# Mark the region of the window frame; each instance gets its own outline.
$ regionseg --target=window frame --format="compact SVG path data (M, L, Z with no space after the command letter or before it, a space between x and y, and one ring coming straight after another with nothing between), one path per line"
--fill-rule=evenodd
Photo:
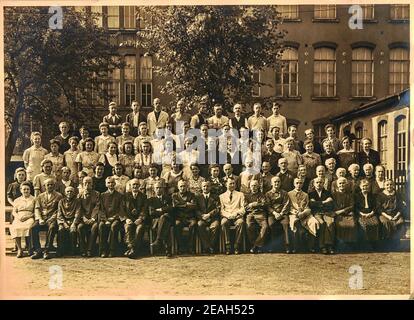
M297 48L290 46L291 47L286 47L284 52L283 52L281 60L287 64L287 72L285 72L286 66L277 66L275 73L276 79L275 77L276 98L296 98L300 97L299 90L299 53ZM286 52L292 52L296 55L296 59L289 57L284 59L283 54ZM288 79L288 83L284 83L284 75L287 75ZM296 89L296 94L291 94L293 85ZM296 74L295 78L296 82L295 83L291 82L294 76L291 74ZM286 94L284 93L286 86L288 93ZM292 69L295 69L296 72L292 72ZM280 79L280 83L278 83L278 78Z
M370 98L374 97L375 76L374 59L374 55L373 53L374 49L369 47L363 46L359 46L361 47L356 47L352 49L351 60L351 96L354 98ZM361 49L365 50L370 53L370 59L354 58L354 53ZM370 71L365 70L361 72L358 71L358 66L362 64L363 69L365 69L368 63L370 63ZM361 84L358 82L360 73L364 75L364 80ZM358 89L362 84L363 90L366 94L360 95ZM354 64L356 64L356 71L354 71ZM367 82L368 76L370 79L370 83ZM354 77L356 74L356 82L354 82ZM368 90L367 86L370 86L370 90ZM356 90L354 90L354 86L356 86Z
M337 73L336 52L336 48L328 46L321 46L314 49L314 56L313 79L313 97L317 99L320 98L337 98ZM324 49L333 51L334 59L326 59L316 58L317 52ZM331 84L326 80L326 84L322 83L322 75L326 74L327 80L332 73L333 77L333 83ZM322 89L323 85L327 85L327 95L322 95ZM329 70L328 63L333 63L333 71L331 72L327 71ZM325 69L327 70L326 73L322 72L322 63L326 63ZM329 95L330 86L334 87L332 95ZM318 73L320 75L318 84L315 80ZM316 86L319 86L318 93L317 95L316 91ZM319 65L319 71L317 71L317 65Z

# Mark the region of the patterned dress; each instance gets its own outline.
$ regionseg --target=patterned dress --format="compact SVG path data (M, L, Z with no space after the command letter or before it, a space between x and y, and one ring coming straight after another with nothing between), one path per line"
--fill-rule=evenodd
M94 167L98 161L100 156L97 152L93 151L89 152L88 151L84 151L80 153L79 153L76 159L76 162L82 164L82 171L87 172L88 176L93 177L94 175Z
M78 167L76 161L77 155L81 152L78 150L75 151L69 150L63 153L64 160L64 165L70 169L71 170L71 174L70 179L77 180Z
M353 195L348 192L336 192L332 194L334 201L334 209L337 213L339 209L344 211L341 215L336 215L335 219L336 225L336 236L338 240L346 242L355 242L357 239L357 225L354 216L354 202Z
M124 169L124 174L130 178L134 177L133 176L134 167L135 161L135 156L131 154L130 155L124 154L120 154L119 157L119 162L123 165Z
M39 174L41 173L41 163L46 155L48 154L48 152L45 148L41 147L37 148L33 146L24 151L23 156L23 160L25 164L27 173L27 178L29 181L33 181L34 177Z
M362 192L358 192L355 196L355 212L358 217L358 223L360 227L361 233L363 237L367 241L374 241L379 240L379 221L377 215L376 209L375 196L371 193L367 193L365 196ZM371 217L365 217L360 215L360 213L364 213L364 214L372 212L373 210L375 214Z
M403 232L404 223L403 212L405 206L400 196L395 192L392 194L387 194L383 192L377 195L376 204L377 202L377 211L380 216L381 228L381 239L385 239L385 240L397 238L399 235L397 231ZM385 213L394 218L398 213L402 213L397 220L390 220L381 215L381 213Z
M13 222L10 226L10 233L13 239L19 237L28 237L30 228L34 222L34 215L35 199L31 194L28 198L22 196L14 200L13 209L12 213L14 218ZM33 216L27 220L23 222L19 219L27 215Z

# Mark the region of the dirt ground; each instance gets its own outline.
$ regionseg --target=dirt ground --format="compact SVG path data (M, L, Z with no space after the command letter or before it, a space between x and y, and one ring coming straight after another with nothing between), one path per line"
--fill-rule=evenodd
M228 256L221 255L209 256L187 256L168 259L164 257L147 257L136 260L121 258L104 259L98 258L85 259L77 258L69 258L33 261L28 258L18 259L11 256L4 257L1 290L1 296L24 298L29 296L50 297L112 297L150 299L170 296L196 298L213 298L219 296L241 297L254 295L258 298L268 298L280 295L353 295L357 294L370 295L408 295L410 290L409 272L410 268L410 253L362 253L360 254L340 254L332 256L301 254L292 255L280 254L272 254ZM363 274L363 288L359 290L350 289L349 284L350 277L349 268L355 266L361 266ZM63 269L62 289L49 290L50 266L59 266Z

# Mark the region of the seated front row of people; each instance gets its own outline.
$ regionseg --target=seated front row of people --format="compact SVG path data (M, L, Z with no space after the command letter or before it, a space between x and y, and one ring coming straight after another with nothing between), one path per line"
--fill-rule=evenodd
M265 193L261 192L258 179L250 179L248 193L236 192L236 180L230 176L225 181L226 191L218 195L212 192L212 181L201 181L201 193L190 193L188 182L182 179L177 182L178 191L171 195L167 194L164 180L157 180L149 197L142 191L139 179L130 180L130 192L122 194L116 190L116 180L112 176L105 179L106 191L100 193L92 189L93 178L84 176L79 194L73 186L66 186L63 195L55 190L56 180L48 177L44 182L46 189L35 198L30 195L30 184L25 182L20 183L21 196L14 201L13 220L10 230L18 249L18 257L22 257L21 237L30 237L30 251L33 259L50 258L55 236L57 235L57 256L76 254L79 246L80 254L86 257L93 256L97 239L99 256L104 257L118 256L120 247L119 238L126 244L125 256L132 258L137 256L144 242L144 231L151 230L153 248L165 248L167 256L172 256L172 240L170 230L174 229L174 236L179 253L187 248L190 253L195 253L195 236L199 236L203 252L215 253L221 231L225 254L237 253L245 250L247 241L251 253L276 250L278 240L283 240L286 253L294 253L305 246L311 252L318 250L325 254L334 254L336 245L354 245L360 241L375 245L378 240L395 241L402 233L404 204L395 190L393 181L385 180L383 192L375 195L370 192L370 182L366 179L361 179L359 191L353 193L348 191L346 177L337 178L337 190L332 193L324 188L324 180L321 176L312 180L314 188L309 194L303 191L303 179L295 178L293 190L287 192L282 189L282 178L278 176L271 177L271 189ZM39 238L39 231L46 231L46 243L42 251ZM183 227L189 228L189 239L184 240ZM235 236L231 237L231 225L235 230Z

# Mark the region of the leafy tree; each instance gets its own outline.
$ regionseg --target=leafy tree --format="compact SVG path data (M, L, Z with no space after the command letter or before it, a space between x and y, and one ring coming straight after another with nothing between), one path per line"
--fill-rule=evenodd
M171 6L167 7L140 7L138 13L139 17L150 17L152 21L149 27L138 32L138 45L157 58L162 63L154 69L158 74L166 79L165 83L161 88L161 92L168 94L176 99L184 98L191 102L206 94L213 100L224 104L225 108L229 111L230 106L237 101L248 103L252 101L252 88L257 85L266 86L253 78L253 72L266 68L274 68L278 66L285 32L279 29L281 18L274 6Z
M6 140L6 168L7 168L17 139L22 135L22 119L27 118L41 122L44 131L56 128L56 118L63 118L72 121L83 121L83 112L74 112L79 106L76 102L76 94L82 93L107 75L108 70L121 66L111 59L116 53L116 48L110 44L109 33L95 23L96 16L89 12L77 12L71 7L63 7L63 29L52 30L49 26L49 20L52 14L48 13L48 7L4 7L5 23L4 27L5 61L5 114L7 135ZM106 97L107 93L98 88L98 94L102 97Z

